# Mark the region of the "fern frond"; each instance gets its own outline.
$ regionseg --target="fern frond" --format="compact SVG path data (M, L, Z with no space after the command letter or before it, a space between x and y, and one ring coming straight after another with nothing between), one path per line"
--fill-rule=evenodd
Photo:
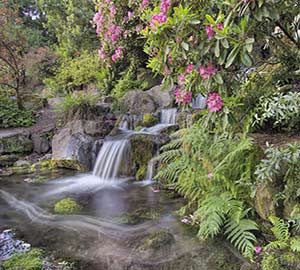
M173 140L167 144L161 147L160 150L163 152L171 150L178 149L181 147L182 143L182 139L176 139L174 140Z
M300 237L298 236L293 237L291 239L290 246L292 251L295 252L300 252Z
M254 248L254 243L257 241L255 235L251 232L257 230L258 230L257 224L253 221L248 219L243 219L238 222L234 220L229 220L226 225L225 228L225 235L227 235L227 239L243 254L247 254L248 255L253 254Z
M161 153L161 154L155 159L164 163L168 163L175 160L176 158L180 157L182 153L181 150L169 150L169 151Z
M270 216L269 219L273 226L272 231L277 240L282 241L286 241L290 238L289 227L288 223L286 222L282 219L278 217L274 216Z

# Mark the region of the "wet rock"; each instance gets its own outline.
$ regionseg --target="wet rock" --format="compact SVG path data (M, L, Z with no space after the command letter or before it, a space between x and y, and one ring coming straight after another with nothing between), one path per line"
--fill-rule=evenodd
M135 175L140 169L144 167L144 168L147 167L148 163L152 158L153 157L155 152L156 146L154 142L154 137L150 135L138 135L136 136L135 136L130 140L132 152L133 161L134 165L134 173L131 175Z
M162 209L153 209L145 208L141 208L137 210L130 213L125 213L119 217L116 221L120 224L135 225L142 222L146 220L153 220L158 218L162 215L161 214Z
M12 166L20 157L18 155L12 154L10 155L0 155L0 168L3 167Z
M22 130L16 130L16 131L0 133L0 155L7 154L22 154L31 153L33 148L33 144L31 139L29 138L29 134L27 134Z
M19 160L15 162L14 165L16 167L30 167L32 165L31 162L30 162L26 160Z
M180 129L187 128L191 127L193 124L193 116L190 112L184 111L183 112L179 112L176 119Z
M63 160L69 161L73 161L80 164L85 170L89 170L91 167L91 155L90 155L93 143L94 140L89 136L81 132L74 133L68 128L63 128L58 134L54 136L52 143L52 159L56 160L60 162L61 166L65 164Z
M172 107L174 99L173 96L172 89L170 88L163 89L163 87L162 85L158 85L152 88L149 90L145 92L150 95L153 98L160 108L167 108Z
M32 134L31 138L33 143L33 151L39 155L47 153L51 148L51 143L49 139L47 138L45 134Z
M162 230L162 231L155 232L146 237L143 242L138 248L138 250L142 251L151 249L152 250L156 251L166 246L170 245L175 242L174 236L170 233Z

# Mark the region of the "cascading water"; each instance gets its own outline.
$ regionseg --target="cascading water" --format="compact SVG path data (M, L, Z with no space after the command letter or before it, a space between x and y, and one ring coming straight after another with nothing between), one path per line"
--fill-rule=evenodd
M117 178L119 173L122 162L127 155L129 155L130 147L130 142L126 139L119 140L113 140L104 142L104 143L98 155L96 163L93 171L93 175L100 177L103 181L111 180L111 181Z
M176 108L172 108L168 109L162 109L161 112L161 124L170 124L174 125L176 124L176 120L177 110Z

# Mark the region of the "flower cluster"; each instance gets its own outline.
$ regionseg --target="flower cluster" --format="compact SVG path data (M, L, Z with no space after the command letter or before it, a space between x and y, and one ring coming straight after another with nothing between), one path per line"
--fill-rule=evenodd
M192 100L192 95L193 95L192 91L187 91L184 89L180 87L177 87L175 91L175 97L176 103L181 104L186 104L191 102Z
M200 65L198 69L199 75L204 79L208 79L215 75L217 71L217 68L212 65L212 63L210 63L207 67Z
M214 27L211 25L209 25L205 27L206 33L208 37L208 40L210 40L214 37L216 33ZM225 28L224 27L222 23L218 23L216 26L216 30L217 29L221 31Z
M162 0L160 7L160 13L158 14L153 15L150 24L151 28L156 28L156 21L159 24L163 23L167 21L167 15L171 2L170 0Z
M219 111L223 108L224 104L224 102L223 100L218 93L210 93L206 102L208 109L211 112L215 112Z

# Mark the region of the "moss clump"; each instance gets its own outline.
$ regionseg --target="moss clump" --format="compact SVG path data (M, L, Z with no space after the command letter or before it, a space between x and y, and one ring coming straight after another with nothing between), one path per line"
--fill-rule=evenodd
M55 160L51 159L53 160L47 160L41 161L37 163L32 165L30 169L31 169L31 172L40 171L45 171L50 170L52 171L59 168L63 168L68 169L80 171L86 171L89 169L76 160Z
M130 213L125 213L121 216L120 217L117 222L121 224L134 225L144 221L145 220L153 220L158 218L162 215L161 214L162 209L155 209L142 208Z
M158 231L151 234L145 239L143 243L139 248L141 251L150 249L155 250L157 250L167 245L169 245L173 243L175 241L173 235L168 232L164 231Z
M140 167L136 174L136 180L140 181L141 180L145 179L145 178L147 171L147 166L144 165Z
M58 214L72 214L80 212L80 211L82 208L74 199L68 198L66 198L56 203L54 207L54 212Z
M150 127L154 125L158 122L157 117L156 119L153 115L149 114L144 114L143 116L142 125L145 127Z
M139 131L143 129L143 126L137 126L135 129L135 131Z
M43 266L43 254L42 250L38 249L33 249L29 251L29 252L21 254L16 254L11 258L3 263L3 265L4 269L15 270L42 270Z

